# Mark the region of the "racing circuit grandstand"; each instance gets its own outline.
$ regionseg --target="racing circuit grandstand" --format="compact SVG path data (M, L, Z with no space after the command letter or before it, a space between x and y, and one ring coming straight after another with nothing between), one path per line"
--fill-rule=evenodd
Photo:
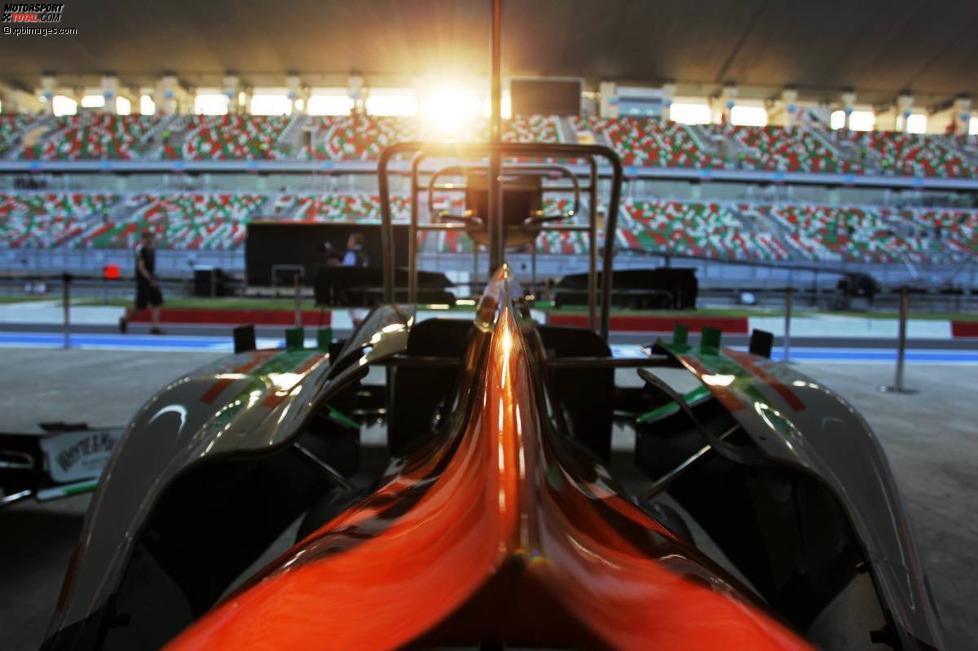
M692 125L645 118L589 118L531 115L504 121L503 140L514 142L595 142L613 146L627 167L743 170L777 172L863 174L951 179L978 179L978 139L966 134L956 135L830 130L814 115L795 127L772 126ZM383 148L395 142L417 140L432 136L417 120L379 116L321 116L181 115L125 116L93 112L61 117L6 114L0 120L0 150L7 161L58 160L266 160L375 161ZM488 133L488 121L457 134L468 140L484 140Z
M805 203L704 202L655 199L629 199L623 205L616 245L620 249L672 256L760 262L899 263L929 264L948 263L978 254L978 211L971 209L892 208L869 205L828 206ZM143 229L155 230L164 249L192 251L233 251L243 247L247 223L257 216L290 222L327 222L380 223L379 195L367 193L316 193L144 192L128 193L18 191L0 193L0 238L12 250L57 249L84 250L131 249ZM540 254L584 255L586 245L580 233L544 233L536 246ZM460 234L444 233L425 239L421 249L433 253L472 253L472 241ZM408 221L407 197L395 196L395 221Z
M783 285L792 268L868 271L885 282L977 287L978 217L971 185L978 189L978 138L968 135L829 129L830 112L808 109L790 126L743 126L727 124L688 124L652 117L516 116L503 122L503 139L510 142L595 143L611 145L626 165L626 196L621 208L615 245L624 266L646 264L645 258L692 259L709 285L758 275L750 266L764 267L770 283ZM158 234L162 269L171 274L186 275L194 265L207 264L241 272L247 224L251 221L380 223L380 207L373 172L380 151L396 142L438 137L430 123L414 118L355 114L343 116L279 115L116 115L98 110L68 116L7 114L0 119L1 167L8 172L0 189L0 265L9 272L71 270L94 273L107 262L125 263L142 230L151 229ZM543 275L573 271L583 266L587 247L584 233L542 233L534 247ZM462 232L421 233L422 265L445 270L470 269L474 243ZM463 140L486 139L488 122L477 117L454 136ZM394 196L394 219L405 222L410 211L406 195ZM566 209L567 198L548 198L546 208Z
M793 14L784 8L733 5L705 16L700 9L633 3L629 22L607 21L608 9L580 2L563 18L570 41L557 47L541 29L541 8L529 3L507 9L513 32L501 80L499 115L502 142L609 146L620 156L624 180L613 245L620 268L676 265L696 268L703 287L835 285L839 273L868 273L888 289L910 284L928 290L970 293L978 289L978 118L972 111L974 71L961 44L933 53L921 39L951 29L955 19L906 14L906 38L890 38L856 26L875 25L888 10L866 7L842 26L827 9L812 6ZM271 39L255 49L242 48L232 29L206 43L144 35L142 50L99 24L100 13L74 17L105 50L80 50L77 41L59 41L49 50L24 40L0 83L0 273L10 276L72 272L98 276L106 265L117 265L127 276L139 232L156 232L161 273L185 280L201 265L240 275L246 270L247 231L250 223L350 224L373 228L381 220L377 165L383 151L397 142L491 141L489 72L473 5L429 3L436 25L409 22L416 13L392 3L394 19L369 5L309 7L323 21L294 24L278 59ZM539 280L581 271L587 266L589 248L583 220L592 199L582 191L575 230L543 231L512 258ZM484 275L478 246L460 229L423 231L419 235L421 268L449 272L464 283ZM469 208L463 195L421 193L418 218L425 224ZM410 210L407 160L394 166L393 219L406 224ZM574 201L566 194L550 193L544 180L543 213L566 215ZM379 25L364 42L351 36L358 30L310 32L330 24ZM706 26L675 38L663 15L681 16L674 24ZM162 10L152 19L177 34L181 20ZM602 190L612 182L609 168L598 169ZM250 29L246 17L226 17L242 30ZM547 161L513 159L509 163L546 166ZM588 171L580 164L572 171L580 181ZM606 220L607 205L593 207Z

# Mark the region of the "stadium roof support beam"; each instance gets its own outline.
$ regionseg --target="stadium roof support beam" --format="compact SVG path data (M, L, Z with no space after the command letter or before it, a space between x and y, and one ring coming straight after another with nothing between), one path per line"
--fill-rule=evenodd
M799 108L797 104L798 97L798 93L797 89L789 87L782 90L780 100L782 111L783 126L789 129L793 129L799 122Z
M44 75L41 79L41 96L44 102L44 112L49 115L53 115L54 109L54 104L53 100L56 93L57 85L57 78L53 75Z
M615 100L617 93L617 83L610 81L602 81L599 85L600 104L599 105L599 116L606 118L617 118L619 114L617 103Z
M19 108L19 103L14 90L10 87L4 84L0 84L0 112L5 114L18 112Z
M364 80L362 76L356 75L352 75L348 78L347 85L347 89L348 95L353 102L352 112L355 114L362 114L366 112L365 109L366 95L364 91Z
M851 116L854 110L857 96L854 90L846 90L839 96L842 104L842 108L845 118L844 126L847 130L851 128Z
M736 105L736 101L739 91L737 84L729 83L724 85L720 95L720 100L721 124L731 124L731 114L733 109Z
M907 133L909 130L909 117L913 114L914 98L910 92L904 91L898 96L896 106L896 111L895 130Z
M88 93L86 87L81 85L78 85L71 87L70 92L65 94L75 102L75 114L77 114L83 106L82 103Z
M141 114L141 98L144 93L141 87L137 85L125 87L120 96L127 98L130 103L130 114Z
M250 112L251 103L255 93L254 87L250 85L240 87L236 97L237 101L235 104L235 113L245 114ZM229 105L229 113L232 112Z
M177 113L179 108L178 101L182 95L186 95L186 91L180 85L175 75L164 75L159 80L156 86L153 98L157 113L166 115Z
M290 104L292 114L302 113L307 114L310 95L310 91L308 87L303 87L300 76L295 74L291 74L286 77L287 94ZM303 102L300 110L298 102Z
M5 115L22 111L39 111L43 109L44 105L38 98L36 94L22 90L6 84L0 84L0 107Z
M19 105L15 93L12 88L4 84L0 84L0 112L5 113L16 113L19 109Z
M951 124L952 132L958 134L967 135L969 131L972 114L971 109L972 102L970 97L962 94L956 97L954 101L954 111Z
M114 75L103 75L101 81L101 89L104 102L100 112L112 114L117 114L117 100L119 84L118 78Z
M240 90L240 82L239 77L235 74L226 74L223 78L222 83L223 92L228 99L228 104L227 109L229 114L232 114L247 111L247 97L244 102L245 106L241 106L239 90Z
M663 121L667 121L671 120L671 108L677 89L676 83L671 82L663 83L661 87L663 102L663 106L662 117Z

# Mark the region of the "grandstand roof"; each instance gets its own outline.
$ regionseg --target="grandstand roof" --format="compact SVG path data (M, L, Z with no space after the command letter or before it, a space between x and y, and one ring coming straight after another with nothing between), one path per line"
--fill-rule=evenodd
M821 0L693 0L662 2L639 0L510 0L504 7L504 69L510 75L584 76L591 84L599 80L658 83L668 80L697 85L706 93L726 81L764 88L794 84L810 97L852 86L866 102L887 101L904 88L923 98L943 98L962 93L978 94L978 3L968 0L949 0L938 5L921 0ZM341 78L351 72L394 77L444 71L454 74L487 75L488 0L249 0L173 0L131 3L102 0L67 0L62 25L80 28L77 37L0 37L0 79L33 89L44 71L56 73L70 83L95 83L102 71L116 72L124 84L151 84L163 71L173 71L190 85L218 85L224 72L236 69L244 83L281 86L284 73L294 70L311 82Z

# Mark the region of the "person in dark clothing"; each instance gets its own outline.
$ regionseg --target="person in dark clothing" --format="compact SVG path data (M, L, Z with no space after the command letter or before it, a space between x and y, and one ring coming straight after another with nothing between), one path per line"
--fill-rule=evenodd
M160 307L163 303L162 293L159 286L159 280L155 273L155 238L152 231L147 230L142 233L140 243L136 248L135 263L136 295L134 307L127 307L124 316L120 317L119 326L120 332L126 332L129 321L135 313L149 307L151 314L152 326L150 330L150 334L162 334L159 324Z
M343 258L343 254L334 248L330 242L327 241L322 243L320 248L321 258L321 263L331 267L341 266Z

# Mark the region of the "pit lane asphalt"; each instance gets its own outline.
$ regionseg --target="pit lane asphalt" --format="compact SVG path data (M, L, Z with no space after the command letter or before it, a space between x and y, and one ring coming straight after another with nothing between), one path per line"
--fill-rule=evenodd
M801 362L796 368L843 394L874 428L887 455L906 506L946 632L948 649L978 649L978 640L973 633L978 614L978 580L973 569L978 566L978 520L973 507L978 501L978 403L975 399L978 371L974 365L908 364L905 384L920 392L909 396L877 392L877 387L893 380L893 363ZM175 377L215 359L221 353L200 351L155 353L144 350L70 350L31 348L7 348L0 351L0 431L26 431L41 420L85 420L94 425L122 425L145 399ZM91 497L80 496L49 503L21 502L0 512L0 649L16 651L38 648L41 641ZM615 437L615 455L629 467L634 442ZM273 328L271 333L280 338L282 330Z

